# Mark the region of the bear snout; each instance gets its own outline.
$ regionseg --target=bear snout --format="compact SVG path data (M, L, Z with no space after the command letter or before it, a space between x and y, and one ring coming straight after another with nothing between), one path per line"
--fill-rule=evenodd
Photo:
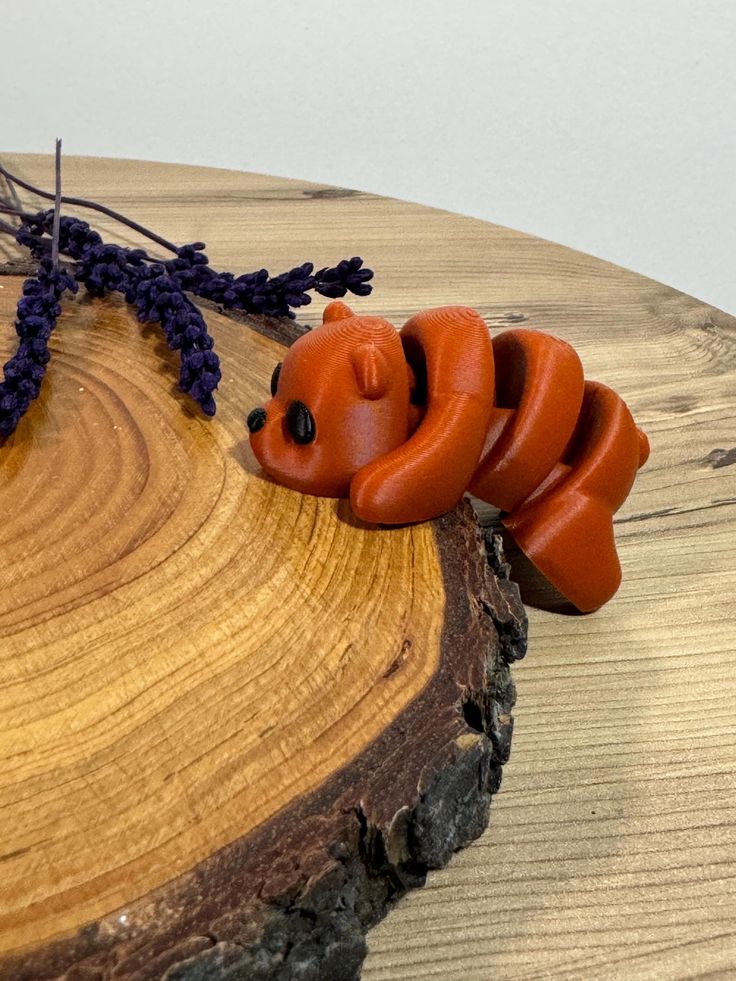
M247 427L250 433L258 432L265 424L267 417L266 409L259 407L255 408L248 414L246 422Z

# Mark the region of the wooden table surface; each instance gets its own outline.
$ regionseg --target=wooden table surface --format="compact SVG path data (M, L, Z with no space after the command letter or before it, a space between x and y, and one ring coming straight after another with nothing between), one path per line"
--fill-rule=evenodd
M736 399L736 319L699 301L613 265L508 229L420 206L352 191L229 171L127 161L67 158L64 168L64 192L106 202L176 242L206 240L213 266L241 271L267 266L274 273L310 259L320 266L359 253L376 272L374 293L355 306L362 312L382 314L399 325L421 307L459 302L477 308L494 332L517 323L554 332L575 345L590 377L609 383L625 398L652 442L652 455L615 523L625 579L616 599L591 617L572 617L530 609L530 652L514 670L519 693L512 756L485 835L401 903L370 935L364 981L534 981L638 981L736 977ZM51 160L46 157L3 155L3 163L30 180L51 186ZM318 323L322 300L305 309L302 322ZM2 241L0 260L14 249Z

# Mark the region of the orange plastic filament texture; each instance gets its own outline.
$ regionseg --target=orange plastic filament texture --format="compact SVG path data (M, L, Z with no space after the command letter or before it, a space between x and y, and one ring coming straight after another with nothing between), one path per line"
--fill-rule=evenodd
M344 303L335 300L324 311L323 326L299 338L273 373L271 400L248 415L251 446L265 473L282 485L317 496L349 497L354 514L366 522L393 525L432 519L454 508L466 491L503 510L503 522L527 556L553 585L581 611L591 611L609 600L620 584L621 572L613 535L612 517L625 500L650 447L623 400L604 384L585 380L580 360L570 345L550 335L531 329L510 329L492 340L482 318L469 307L443 307L417 314L399 331L379 317L356 316Z

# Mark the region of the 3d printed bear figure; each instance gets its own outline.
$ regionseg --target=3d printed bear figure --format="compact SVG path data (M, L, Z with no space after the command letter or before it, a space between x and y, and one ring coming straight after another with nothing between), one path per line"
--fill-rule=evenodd
M566 598L582 611L597 609L615 593L622 578L613 536L612 517L630 492L637 470L648 457L648 443L622 399L605 385L585 380L578 354L564 341L532 329L511 329L492 339L480 315L466 307L445 307L418 313L399 331L378 317L357 316L339 300L326 307L322 326L298 339L272 374L272 400L249 414L247 422L253 451L266 474L279 483L316 496L348 497L355 515L367 522L392 525L431 519L453 509L466 491L503 510L503 522L527 556Z

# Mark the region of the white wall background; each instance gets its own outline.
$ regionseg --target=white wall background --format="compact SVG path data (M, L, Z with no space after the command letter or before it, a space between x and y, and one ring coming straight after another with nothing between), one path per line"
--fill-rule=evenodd
M732 0L269 0L123 0L43 0L34 4L0 0L3 54L0 66L1 149L51 152L55 135L62 135L66 153L132 157L216 165L309 179L407 198L496 221L616 261L736 313L736 2Z

